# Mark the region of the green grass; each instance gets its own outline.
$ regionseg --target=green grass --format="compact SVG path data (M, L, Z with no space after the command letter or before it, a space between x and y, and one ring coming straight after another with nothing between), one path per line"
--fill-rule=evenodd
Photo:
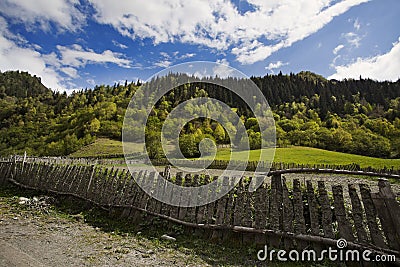
M354 163L358 164L362 167L367 167L380 168L387 167L391 168L392 166L396 169L400 169L400 159L384 159L364 156L337 152L314 148L292 146L294 147L282 148L276 148L274 160L276 162L306 164L320 164L341 165L345 165ZM230 149L226 148L218 150L216 159L221 160L229 160L230 156ZM252 150L250 153L250 161L257 161L260 156L260 150ZM239 160L244 158L245 152L232 152L232 159Z
M70 156L77 157L90 157L110 155L123 154L122 142L105 138L98 138L95 142L89 145L83 147L79 150L71 154ZM132 146L132 149L136 151L142 151L143 149L143 144L134 143L130 143L130 146Z
M282 148L276 148L274 162L292 163L303 164L320 164L343 165L355 163L363 167L381 168L386 167L391 168L392 166L396 169L400 169L400 159L384 159L364 156L337 152L314 148L292 146L294 147ZM123 154L122 146L122 142L103 138L98 138L95 143L84 147L70 156L81 157L106 155L115 154ZM217 160L229 160L231 155L230 148L222 148L218 150L216 157ZM246 152L232 152L232 160L245 160ZM249 160L254 161L258 160L260 156L261 150L252 150L249 154ZM136 151L140 151L144 145L132 143L130 145L134 147ZM264 150L267 155L271 151Z

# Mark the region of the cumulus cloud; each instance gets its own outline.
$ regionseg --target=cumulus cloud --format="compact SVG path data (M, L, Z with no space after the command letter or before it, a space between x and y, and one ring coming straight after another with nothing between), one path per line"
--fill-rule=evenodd
M62 78L55 70L54 68L48 66L43 56L31 46L26 47L20 46L19 38L7 30L8 25L4 18L0 17L0 71L15 70L27 71L34 75L40 76L42 79L42 83L51 88L56 89L65 89L61 83Z
M283 63L282 61L278 61L274 63L272 62L266 67L265 68L265 69L273 72L276 69L278 69L289 64L290 63Z
M328 77L331 79L337 79L352 78L356 79L361 76L364 78L369 78L379 80L390 80L395 81L400 78L400 39L394 44L391 50L385 54L379 55L373 57L367 58L359 58L354 62L347 65L335 66L336 73Z
M96 12L95 17L99 23L111 25L123 35L132 38L152 38L155 44L163 42L180 42L201 45L221 51L229 50L235 55L237 60L244 64L249 64L266 59L273 53L282 48L291 46L295 42L301 40L321 29L335 17L342 14L351 8L370 0L343 0L334 2L326 0L273 0L269 1L259 0L246 0L253 8L246 12L239 12L236 6L227 0L195 0L189 1L175 0L121 1L117 4L111 0L89 0Z
M79 0L37 0L33 1L19 0L2 0L0 3L0 14L13 20L25 24L28 30L35 30L38 26L43 30L49 31L52 22L60 29L76 31L84 22L86 17L81 13L77 7L79 4Z
M65 46L57 45L57 48L60 54L59 62L64 65L68 66L77 67L83 67L89 64L97 64L112 63L124 68L130 68L131 61L127 59L123 58L123 55L109 50L106 50L101 53L97 53L91 49L84 49L81 45L75 44L71 46Z
M23 38L10 32L6 20L0 16L0 71L15 70L27 71L30 73L41 77L44 85L55 90L69 90L71 86L70 79L79 78L78 70L88 64L101 64L112 63L125 68L129 68L131 64L130 60L124 58L123 55L108 50L98 53L90 49L85 49L76 44L68 47L64 46L57 46L57 51L52 53L44 54L40 52L40 46L32 44L27 44Z

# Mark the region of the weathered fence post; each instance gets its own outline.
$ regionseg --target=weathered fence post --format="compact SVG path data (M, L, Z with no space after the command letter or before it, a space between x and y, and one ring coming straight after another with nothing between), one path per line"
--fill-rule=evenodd
M335 206L334 212L336 219L338 223L339 236L340 238L344 238L348 241L353 241L355 240L349 220L347 216L346 217L346 212L344 204L343 193L343 189L341 185L333 185L332 188L334 200L334 208Z
M282 182L280 174L274 174L271 178L271 187L270 202L270 210L268 223L271 230L277 231L281 230L282 214ZM270 237L268 241L271 246L276 248L280 246L281 240L277 237Z
M379 192L372 195L373 201L375 205L384 231L388 242L389 247L399 251L400 249L400 208L391 189L389 180L380 178L378 184L379 188Z
M318 196L319 202L321 206L322 219L322 223L324 235L324 237L330 238L334 238L333 230L332 225L332 214L331 207L327 193L324 181L318 181Z

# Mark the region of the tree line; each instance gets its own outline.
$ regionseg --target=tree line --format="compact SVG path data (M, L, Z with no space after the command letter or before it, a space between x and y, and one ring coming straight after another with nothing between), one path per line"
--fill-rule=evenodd
M282 75L267 75L263 77L251 77L252 81L259 87L272 109L276 127L276 138L278 146L300 145L378 157L400 157L400 81L392 82L380 82L368 79L329 80L310 72L301 72L297 74ZM49 155L57 156L70 154L83 146L94 142L97 137L107 137L121 141L121 131L127 106L141 84L137 82L126 82L122 84L101 85L67 94L50 90L42 85L40 79L25 72L15 71L0 73L0 152L2 156L27 151L28 154L40 156ZM222 114L221 120L229 120L230 124L225 125L225 129L215 120L202 118L188 122L180 133L180 147L185 156L199 156L199 142L207 137L218 144L227 144L231 141L227 132L236 130L235 140L239 147L243 133L237 131L237 123L244 123L248 135L251 149L259 149L261 140L260 128L247 104L231 91L209 83L211 78L204 78L201 82L186 83L175 88L160 99L153 108L147 123L146 137L150 146L159 142L162 124L169 114L179 103L192 98L206 96L218 99L229 105L242 121L233 121ZM132 116L139 122L144 119L143 110L137 110ZM170 74L166 79L186 79L185 74ZM154 158L164 156L155 144L152 154ZM238 84L238 78L224 78L228 84ZM158 86L167 85L169 81L155 78ZM189 106L187 112L199 112L198 107ZM132 134L140 130L133 125ZM148 89L147 94L153 93Z

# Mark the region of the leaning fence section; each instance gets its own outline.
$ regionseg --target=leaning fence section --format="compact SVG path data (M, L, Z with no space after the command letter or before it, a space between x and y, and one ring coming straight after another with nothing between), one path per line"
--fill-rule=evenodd
M262 185L254 192L249 191L251 179L243 177L228 193L216 201L197 207L185 207L171 206L152 198L137 185L143 181L153 179L150 185L153 189L162 187L164 192L176 202L183 204L200 196L184 196L179 191L171 193L168 183L162 182L163 179L184 186L200 186L211 182L218 178L205 175L194 175L179 173L172 178L168 169L159 176L154 173L140 171L131 173L126 170L83 165L65 165L42 163L0 162L0 183L10 182L28 188L59 194L75 196L104 208L119 210L122 216L139 219L143 212L181 224L193 229L210 232L210 240L232 240L244 244L267 244L274 247L291 248L304 248L312 246L317 249L334 244L337 239L342 238L346 239L350 247L369 249L378 253L390 253L400 256L400 206L388 180L379 178L378 185L379 191L373 193L367 184L348 184L344 194L343 185L328 186L324 181L313 182L309 181L302 182L297 179L288 184L280 172L272 173L272 178L258 177L252 179L260 179ZM233 178L225 177L205 194L209 199L219 191L221 187L235 182Z

